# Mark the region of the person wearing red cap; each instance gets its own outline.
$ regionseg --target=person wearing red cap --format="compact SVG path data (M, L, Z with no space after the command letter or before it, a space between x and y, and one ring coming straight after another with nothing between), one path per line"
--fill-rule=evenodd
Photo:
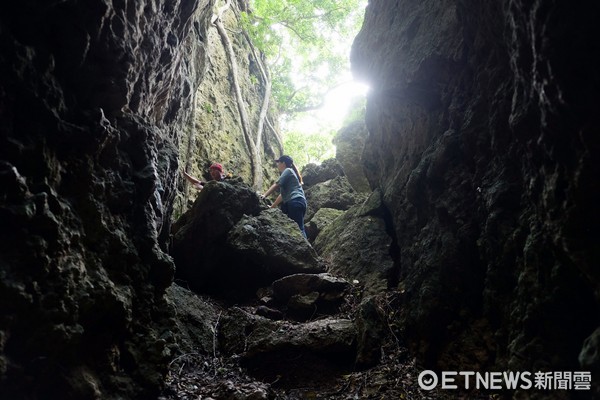
M209 173L212 179L216 181L221 181L225 179L225 175L223 173L223 166L218 163L213 163L209 168ZM184 172L185 177L192 183L192 186L198 190L202 190L204 186L207 182L199 180L185 171Z
M302 186L302 177L290 156L284 155L275 161L281 174L279 178L262 196L264 198L280 188L280 193L271 207L272 209L281 203L281 210L289 217L297 223L303 236L307 237L304 227L304 218L307 206L306 198Z

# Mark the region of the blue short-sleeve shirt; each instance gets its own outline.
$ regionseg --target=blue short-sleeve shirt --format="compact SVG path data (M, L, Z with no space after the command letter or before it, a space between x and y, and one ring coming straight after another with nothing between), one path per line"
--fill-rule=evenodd
M286 168L281 174L277 182L280 188L281 193L283 202L286 203L293 199L298 198L305 199L305 195L301 185L298 179L295 174L291 168Z

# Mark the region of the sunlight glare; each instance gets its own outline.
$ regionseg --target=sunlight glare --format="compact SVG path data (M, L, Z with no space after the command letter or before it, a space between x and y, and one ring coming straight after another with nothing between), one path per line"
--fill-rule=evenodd
M324 105L319 109L303 113L288 121L282 123L283 131L315 132L319 131L324 132L332 130L338 131L342 126L344 120L348 114L351 104L358 98L364 97L368 91L369 87L363 83L348 79L347 82L331 90L325 97Z
M318 118L329 122L338 129L340 128L349 111L350 106L356 98L365 96L368 90L368 85L354 81L349 81L332 90L326 97L324 106L317 111Z

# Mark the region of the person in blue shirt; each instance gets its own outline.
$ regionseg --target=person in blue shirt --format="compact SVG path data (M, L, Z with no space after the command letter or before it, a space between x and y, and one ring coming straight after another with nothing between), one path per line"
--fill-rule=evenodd
M306 198L302 186L303 182L302 177L290 156L284 155L275 160L277 167L281 174L278 180L263 194L263 198L268 196L276 190L280 188L280 193L270 208L277 207L281 202L281 210L289 217L297 223L303 236L307 237L304 227L304 218L307 206Z

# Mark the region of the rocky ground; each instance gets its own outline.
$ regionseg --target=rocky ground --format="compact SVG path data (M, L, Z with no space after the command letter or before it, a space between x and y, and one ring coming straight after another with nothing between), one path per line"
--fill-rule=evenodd
M389 321L389 334L383 346L381 359L379 364L369 369L357 370L347 367L347 363L319 358L309 354L295 354L288 359L286 365L270 365L268 360L263 364L245 365L239 356L224 356L218 352L216 340L212 355L205 352L191 352L179 355L170 364L167 379L167 386L159 400L226 399L237 400L282 399L432 399L495 399L494 395L468 394L436 390L430 391L421 390L417 383L417 375L426 368L419 367L395 334L392 322ZM343 318L355 313L352 295L338 315ZM252 312L256 305L245 305L244 310ZM285 374L274 372L284 370ZM394 301L387 297L384 301Z
M177 264L177 284L167 290L178 331L173 333L173 352L161 400L222 399L234 400L291 399L490 399L486 395L420 390L417 379L424 367L417 364L403 342L399 319L402 308L399 300L400 292L386 289L391 286L387 279L394 267L379 194L375 193L365 202L363 195L349 196L343 178L322 167L317 172L304 174L309 181L314 174L315 184L307 189L307 195L317 211L328 209L349 213L347 219L333 217L347 234L327 234L337 240L316 242L314 250L300 235L295 224L276 210L267 210L254 191L242 183L233 181L206 186L192 207L175 225L171 252ZM354 242L359 235L368 236L361 247ZM348 228L354 223L360 225L356 230Z

